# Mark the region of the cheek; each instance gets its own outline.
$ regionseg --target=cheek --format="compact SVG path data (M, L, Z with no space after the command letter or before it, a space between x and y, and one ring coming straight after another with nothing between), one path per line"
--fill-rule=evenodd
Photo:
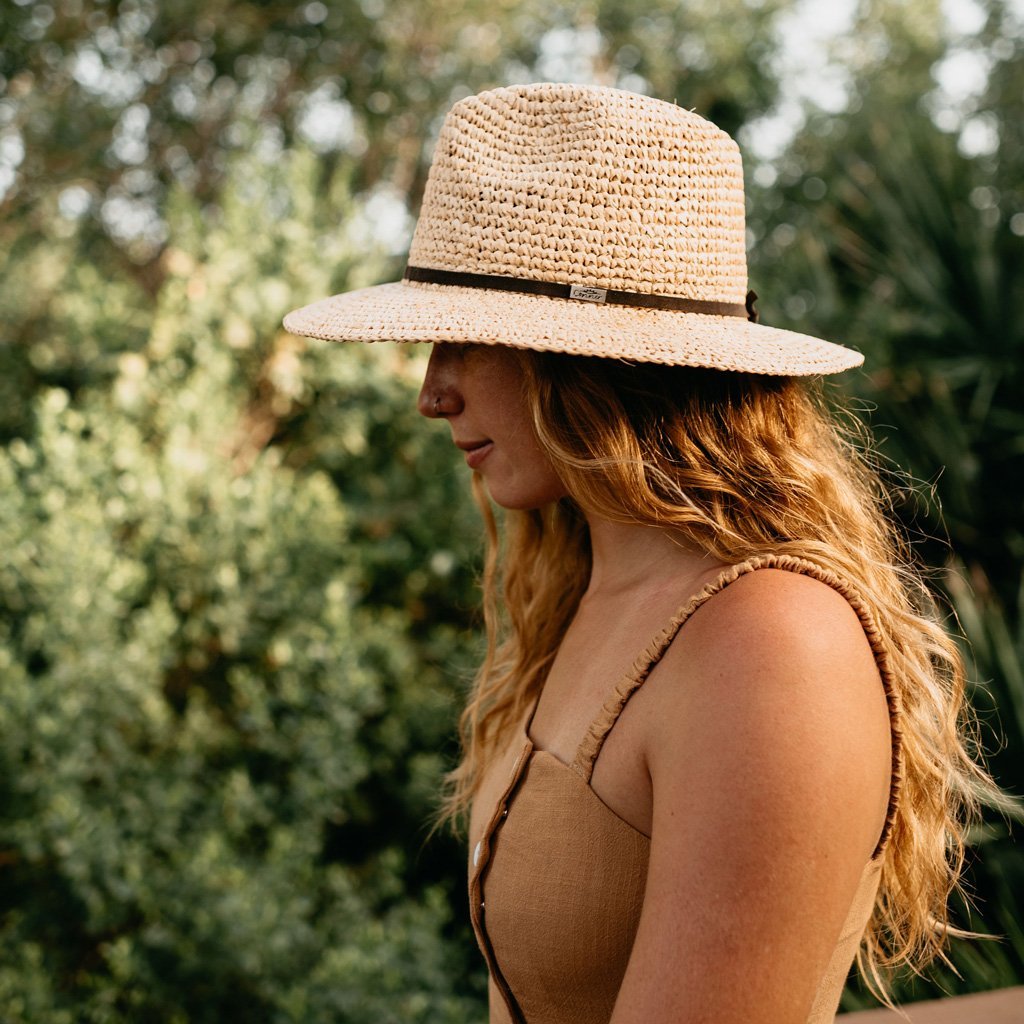
M522 510L539 508L565 496L567 491L555 468L536 440L531 428L523 437L523 443L512 448L506 447L502 457L497 458L490 472L485 467L484 476L494 501L505 508Z
M481 465L481 474L495 503L510 509L531 509L540 507L565 496L566 490L536 436L522 366L517 353L507 348L478 349L468 351L462 383L467 411L482 434L495 441L495 453Z
M536 435L532 412L520 373L508 391L507 424L516 437L519 457L517 467L521 485L522 508L536 508L564 497L567 491L559 475Z

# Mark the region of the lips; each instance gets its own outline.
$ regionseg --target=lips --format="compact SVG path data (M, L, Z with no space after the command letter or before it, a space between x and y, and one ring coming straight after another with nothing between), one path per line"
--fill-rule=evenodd
M472 469L476 469L490 453L493 448L493 442L487 439L465 442L456 441L456 446L465 452L465 457L467 465Z

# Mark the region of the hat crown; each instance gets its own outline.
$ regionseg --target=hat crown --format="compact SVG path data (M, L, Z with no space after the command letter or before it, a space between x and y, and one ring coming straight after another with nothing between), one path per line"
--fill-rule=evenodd
M465 273L494 275L701 300L743 302L747 288L742 164L737 146L726 133L698 115L669 103L612 88L542 83L497 89L460 100L449 112L441 129L408 259L411 265Z

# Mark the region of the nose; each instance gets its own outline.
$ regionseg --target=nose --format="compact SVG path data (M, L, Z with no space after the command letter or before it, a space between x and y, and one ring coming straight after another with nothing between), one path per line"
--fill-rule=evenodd
M434 344L430 356L425 377L417 401L417 409L421 415L433 419L456 415L462 410L463 402L458 386L457 361L450 350L458 347L453 345Z

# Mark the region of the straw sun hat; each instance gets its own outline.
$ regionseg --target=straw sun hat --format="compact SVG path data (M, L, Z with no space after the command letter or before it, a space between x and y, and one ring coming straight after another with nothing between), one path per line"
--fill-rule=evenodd
M441 130L403 280L337 295L288 313L283 324L293 333L327 340L482 343L630 360L789 375L830 374L860 365L861 354L819 339L758 324L747 292L743 180L738 147L726 133L692 112L666 102L611 88L561 84L535 84L496 89L463 99L450 110Z

